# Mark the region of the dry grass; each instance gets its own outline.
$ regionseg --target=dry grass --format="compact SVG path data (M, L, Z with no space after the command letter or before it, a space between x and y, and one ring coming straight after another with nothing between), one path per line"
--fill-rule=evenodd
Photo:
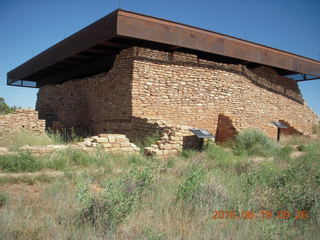
M41 135L33 133L22 131L19 132L16 132L12 134L10 139L0 141L0 146L7 147L11 150L16 150L22 146L25 145L35 146L36 145L42 146L56 144L61 144L64 142L59 134L47 134Z
M316 212L320 205L319 190L316 173L319 168L319 143L296 139L287 140L304 146L305 155L294 159L285 154L271 161L253 164L244 155L238 156L219 147L208 149L207 152L193 153L164 160L156 159L147 159L140 155L125 156L121 155L108 156L100 155L100 160L86 161L87 157L81 156L87 164L64 168L64 174L58 177L41 175L37 176L23 175L16 177L0 176L0 192L5 192L9 199L0 209L0 239L10 240L75 239L148 239L152 240L175 239L302 239L316 239L320 233ZM97 221L94 225L82 219L83 210L88 208L88 200L93 199L109 204L107 192L112 190L115 194L126 193L129 198L133 187L142 186L146 180L145 175L130 175L133 168L139 171L149 168L152 179L133 199L123 219L112 229L103 228L105 222ZM308 207L312 217L308 220L260 219L211 219L213 210L254 210L290 207L293 203L302 208ZM108 208L113 211L119 210L128 199L122 199L120 194ZM188 198L178 197L180 185L189 194ZM139 177L139 181L125 181L115 182L116 179L125 180ZM198 170L193 166L203 166L204 172ZM114 183L113 188L109 188L110 182ZM104 164L95 165L103 160ZM59 155L62 160L67 159ZM278 184L284 179L284 183Z

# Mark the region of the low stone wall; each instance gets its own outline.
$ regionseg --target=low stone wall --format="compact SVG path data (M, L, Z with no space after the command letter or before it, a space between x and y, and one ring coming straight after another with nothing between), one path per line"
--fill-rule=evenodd
M144 151L147 156L155 155L159 156L163 156L174 155L180 153L184 149L199 149L201 141L189 130L194 127L186 126L173 125L165 121L153 118L151 119L144 118L146 119L140 119L140 123L147 122L145 126L146 130L151 129L154 131L158 131L161 135L160 139L154 144L149 147L145 147ZM137 132L138 129L142 130L141 125L136 125L133 129ZM139 122L136 118L136 123Z
M21 147L20 150L29 151L32 155L37 156L45 155L46 154L50 154L58 150L63 150L68 148L73 149L80 150L86 152L92 152L100 149L106 152L115 153L130 153L139 152L140 150L136 145L130 142L128 138L124 135L118 134L99 134L98 136L94 136L89 138L85 138L83 142L75 143L77 144L59 145L36 146L32 146L26 145ZM0 154L8 154L8 149L4 148L0 148Z
M14 132L21 131L28 131L40 134L44 134L45 132L45 120L42 120L38 119L38 112L32 109L18 109L14 112L9 114L1 115L0 116L0 139L8 139Z
M104 151L108 152L117 153L139 152L140 150L136 145L130 142L128 138L124 135L120 134L100 134L97 136L95 136L88 138L85 139L83 144L80 144L81 148L81 150L86 151L90 151L96 149L97 147L101 147Z

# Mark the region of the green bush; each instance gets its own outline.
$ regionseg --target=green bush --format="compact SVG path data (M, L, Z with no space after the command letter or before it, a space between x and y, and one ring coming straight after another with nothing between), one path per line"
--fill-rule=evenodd
M199 164L196 164L192 165L190 173L186 177L185 181L178 186L177 197L178 200L182 200L191 201L195 198L195 196L201 189L201 184L204 179L206 173L203 166Z
M39 170L43 168L44 166L42 162L37 158L32 156L30 152L25 151L21 151L17 153L19 154L1 155L0 156L0 168L6 171L11 172L34 172Z
M273 210L275 213L280 210L289 210L293 214L299 210L309 211L310 213L316 211L318 202L320 198L320 168L319 155L313 154L307 154L294 161L290 161L288 166L284 167L280 167L274 162L262 162L259 169L255 169L249 173L246 177L247 182L243 189L247 192L248 200L255 194L259 194L259 199L263 199L263 205L257 206L255 207ZM313 214L313 218L315 218L317 214Z
M273 153L272 152L276 150L276 144L270 139L262 132L256 129L247 129L237 134L236 138L236 142L234 152L236 155L240 155L244 153L246 153L251 156L254 155L261 156L265 156L265 157L269 156Z
M102 227L107 229L111 229L115 227L123 221L133 210L134 204L140 197L143 192L150 184L152 179L152 175L150 169L146 168L142 170L138 170L137 168L133 168L130 172L117 179L112 179L107 181L105 185L105 189L101 195L97 197L92 197L85 208L82 210L81 217L82 221L89 222L96 225L97 224Z

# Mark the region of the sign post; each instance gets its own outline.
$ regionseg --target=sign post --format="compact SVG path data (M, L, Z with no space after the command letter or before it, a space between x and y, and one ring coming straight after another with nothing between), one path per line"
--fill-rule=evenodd
M281 129L282 128L287 128L289 127L284 124L285 123L273 121L272 123L277 127L277 139L278 143L280 141Z
M199 148L200 152L203 148L204 140L204 138L215 138L215 136L210 133L210 132L205 129L188 129L197 136L197 138L201 139L200 140Z

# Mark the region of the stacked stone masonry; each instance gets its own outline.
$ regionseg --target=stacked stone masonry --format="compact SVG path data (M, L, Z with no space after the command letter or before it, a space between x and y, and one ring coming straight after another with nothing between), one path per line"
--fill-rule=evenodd
M99 149L105 152L114 153L133 153L141 151L135 144L129 142L129 139L125 135L117 134L100 134L97 136L93 136L89 138L85 138L83 142L78 142L77 144L59 145L36 146L32 146L26 145L19 148L21 150L28 151L35 156L39 156L53 153L53 152L67 149L71 149L80 150L86 152L93 152ZM0 153L8 154L8 149L4 148L0 148Z
M140 150L135 144L131 143L130 142L128 138L124 135L120 134L99 134L99 136L95 136L88 138L85 139L83 144L79 145L82 146L81 150L85 151L89 151L93 150L97 147L103 148L102 149L107 152L115 153L130 152L139 152Z
M143 123L143 125L138 125L136 119L133 131L140 129L140 132L143 128L149 135L157 131L160 133L160 138L153 144L149 147L145 147L144 150L145 154L149 156L157 155L158 156L163 156L174 155L180 152L184 149L199 149L201 146L201 140L196 137L190 130L193 127L187 126L172 125L167 122L160 119L152 118L147 119L140 119L139 123Z
M191 126L195 128L204 128L217 135L221 139L226 140L240 130L251 127L261 129L271 137L276 138L277 130L271 122L283 120L298 132L307 135L311 135L312 125L316 122L317 116L304 102L297 84L294 80L278 75L274 69L262 66L251 70L242 65L226 64L200 58L196 55L179 52L168 52L138 47L133 47L121 51L116 57L113 68L108 72L83 79L76 79L60 84L41 87L38 94L37 109L41 118L47 119L63 128L74 127L89 129L92 134L103 133L114 133L125 134L130 138L137 136L144 136L157 129L157 124L152 123L147 119L161 119L173 125L182 126Z
M32 109L18 109L14 112L9 114L1 115L0 116L0 139L9 139L15 132L22 131L30 131L39 134L44 134L45 132L45 120L42 120L38 119L38 112Z

